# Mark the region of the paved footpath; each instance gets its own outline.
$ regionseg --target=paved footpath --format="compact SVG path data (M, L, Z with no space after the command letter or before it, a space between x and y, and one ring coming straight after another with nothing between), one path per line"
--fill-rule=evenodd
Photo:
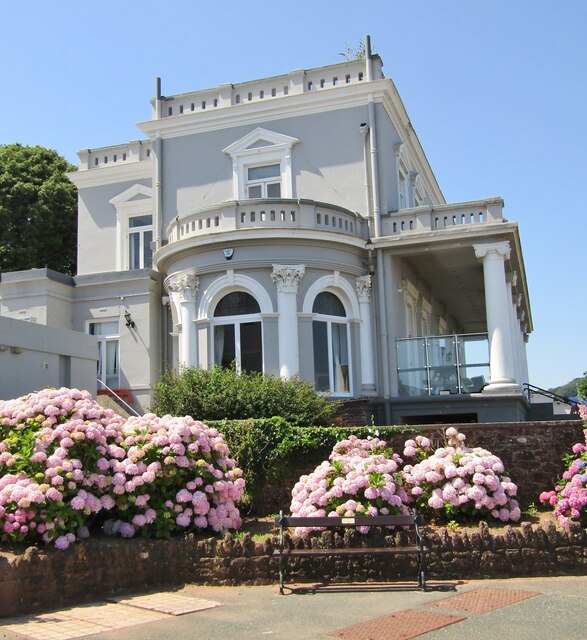
M451 591L377 590L327 591L279 594L275 586L249 587L211 587L189 586L181 590L83 606L24 618L0 619L0 638L8 640L63 640L82 637L86 640L213 640L224 639L317 640L331 638L347 640L404 640L415 637L426 640L587 640L587 576L459 582Z

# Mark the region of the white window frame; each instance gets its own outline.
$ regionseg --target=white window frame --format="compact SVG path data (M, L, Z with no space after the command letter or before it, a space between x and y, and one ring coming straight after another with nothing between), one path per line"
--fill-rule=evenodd
M86 333L95 337L97 341L98 345L97 379L101 380L112 389L116 389L120 388L120 374L121 370L120 363L120 318L111 318L90 319L86 321ZM116 371L117 380L117 384L114 386L109 385L107 379L106 371L108 362L106 358L102 358L102 354L107 355L106 344L116 342L117 373ZM90 333L90 325L100 324L117 323L118 329L116 334L103 334L98 335ZM99 382L97 387L102 388L102 386Z
M293 198L294 194L292 170L292 160L291 155L292 147L300 141L295 138L261 128L257 128L227 147L222 151L232 158L233 166L233 193L236 200L248 199L247 190L248 176L247 171L249 167L276 164L280 164L281 198Z
M326 393L333 397L351 397L353 394L353 373L351 343L351 326L348 318L340 316L331 316L315 313L312 322L324 322L327 326L327 344L329 372L329 389ZM332 324L343 325L346 327L347 348L348 360L348 391L337 392L333 390L335 377L333 345L332 340Z
M213 329L212 333L213 349L212 351L214 364L220 365L221 363L217 361L217 356L215 350L215 327L222 326L233 325L235 328L235 360L237 373L241 374L242 368L240 324L259 323L261 328L261 355L262 371L264 372L264 357L265 350L263 332L263 326L261 314L245 314L243 315L213 317Z
M135 214L129 215L126 219L126 234L127 264L129 270L151 268L153 264L146 266L145 262L146 252L145 254L146 246L145 235L149 232L151 232L151 239L148 244L152 243L153 235L153 229L152 214ZM132 235L139 235L139 265L136 267L130 265L130 240ZM151 219L151 224L133 227L130 226L130 220L136 217L150 215Z
M129 226L129 221L131 217L150 215L154 221L153 200L153 192L151 188L140 184L136 184L125 191L111 199L110 203L116 208L116 236L117 244L116 271L130 271L129 236L132 232ZM143 232L150 230L154 231L153 223L150 227L146 226L138 228ZM144 251L141 251L141 265L144 265Z
M270 198L267 194L267 189L269 185L278 184L280 185L280 194L282 185L281 168L278 176L250 180L248 176L248 170L254 168L269 166L280 165L279 163L267 164L266 162L261 164L252 164L246 165L246 177L245 190L246 198L251 199L258 199L256 198L252 198L249 194L249 187L260 186L261 188L261 195L259 199Z

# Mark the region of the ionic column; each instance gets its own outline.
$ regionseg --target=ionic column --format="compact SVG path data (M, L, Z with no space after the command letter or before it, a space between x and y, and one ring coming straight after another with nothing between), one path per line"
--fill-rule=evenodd
M510 327L510 317L511 297L506 286L505 261L510 255L510 242L504 241L498 243L474 245L475 255L483 264L487 325L489 342L490 364L490 383L484 390L485 393L520 393L521 389L515 380L514 364L512 355L514 347Z
M174 274L165 280L165 284L171 300L175 306L181 325L181 333L179 337L179 366L192 366L197 365L195 314L195 301L199 283L198 277L192 274Z
M362 383L363 389L367 388L373 390L375 389L375 378L373 344L371 302L370 298L372 282L370 274L356 278L355 283L358 296L361 322L360 329L360 343L361 363Z
M283 265L273 264L272 280L277 284L278 335L278 342L280 377L289 378L299 373L299 354L297 308L297 293L300 282L305 272L305 265Z

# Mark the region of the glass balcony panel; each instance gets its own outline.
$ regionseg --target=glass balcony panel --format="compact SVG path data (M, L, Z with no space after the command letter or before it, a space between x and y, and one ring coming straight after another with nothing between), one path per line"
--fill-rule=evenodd
M399 370L425 369L427 365L425 340L420 338L397 341L397 358Z
M458 335L459 353L459 361L460 365L471 364L489 364L489 348L487 335L483 334L476 334L472 335Z
M460 367L461 393L477 393L481 391L485 385L489 383L489 366L485 365L476 365L468 366L464 365Z
M420 370L406 371L399 372L399 395L403 397L426 396L429 394L427 377L427 373L425 369Z
M430 367L436 367L455 366L457 361L456 356L456 343L455 336L442 336L438 337L427 337L428 353L428 358Z

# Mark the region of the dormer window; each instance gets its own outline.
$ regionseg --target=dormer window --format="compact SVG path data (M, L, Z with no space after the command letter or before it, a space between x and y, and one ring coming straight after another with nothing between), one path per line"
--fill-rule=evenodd
M249 199L264 198L281 198L281 173L280 164L267 165L247 167L247 194Z

